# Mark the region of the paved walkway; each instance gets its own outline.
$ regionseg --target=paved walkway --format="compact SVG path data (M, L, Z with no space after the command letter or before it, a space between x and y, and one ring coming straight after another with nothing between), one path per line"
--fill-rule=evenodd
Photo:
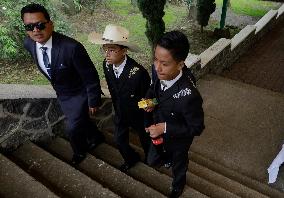
M274 28L271 32L264 36L263 40L257 44L249 51L245 54L233 65L229 71L225 71L222 76L260 87L274 91L284 93L284 19L278 26Z

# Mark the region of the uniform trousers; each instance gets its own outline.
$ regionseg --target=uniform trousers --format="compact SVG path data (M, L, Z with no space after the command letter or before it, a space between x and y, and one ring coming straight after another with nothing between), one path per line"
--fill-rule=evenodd
M140 123L129 123L121 122L116 124L115 123L114 138L115 142L120 152L126 163L131 164L135 163L136 162L140 159L138 153L134 151L134 150L129 144L129 127L133 128L138 134L142 148L143 148L145 155L145 159L147 159L147 156L150 144L150 138L148 133L146 133L143 123L139 124Z
M190 146L192 142L192 139L188 144L174 148L171 148L167 150L163 148L164 149L160 149L165 145L160 145L156 146L151 143L148 155L147 162L150 166L154 166L161 165L161 163L166 162L172 162L172 171L173 177L172 188L178 190L183 190L186 183L186 174L188 167L189 159L188 154Z
M70 140L70 143L73 150L74 154L84 154L88 149L88 145L96 140L100 140L103 136L99 130L94 122L90 119L89 115L89 111L88 100L86 92L82 90L82 92L76 95L68 96L64 96L58 95L58 101L63 112L66 118L66 132Z

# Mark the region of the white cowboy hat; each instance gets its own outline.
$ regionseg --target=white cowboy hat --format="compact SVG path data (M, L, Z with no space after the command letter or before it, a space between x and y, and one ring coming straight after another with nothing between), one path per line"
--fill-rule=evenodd
M129 31L123 27L115 25L110 24L105 27L105 29L103 35L95 32L90 33L88 37L88 39L91 43L98 44L114 44L119 45L126 46L130 51L137 52L139 51L139 47L135 44L129 42L128 39L129 35Z

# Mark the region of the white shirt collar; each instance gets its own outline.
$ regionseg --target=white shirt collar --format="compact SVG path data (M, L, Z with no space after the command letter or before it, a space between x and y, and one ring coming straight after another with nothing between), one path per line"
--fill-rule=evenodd
M127 58L126 55L124 60L120 65L116 66L113 64L113 68L115 76L118 78L121 74L122 73L125 66L126 64Z
M43 47L43 46L48 48L50 51L52 47L52 35L47 42L43 45L37 42L36 43L37 48Z
M170 88L172 86L181 78L182 74L182 69L180 72L174 79L170 80L160 80L161 88L161 89L165 91L166 90ZM165 89L164 87L165 85Z

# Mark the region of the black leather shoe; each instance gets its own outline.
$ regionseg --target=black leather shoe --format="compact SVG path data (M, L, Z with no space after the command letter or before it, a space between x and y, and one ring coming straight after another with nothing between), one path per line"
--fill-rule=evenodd
M126 162L119 167L119 170L122 172L126 172L137 163L140 159L138 156L137 159L136 158L133 162L129 163Z
M168 169L172 166L172 162L165 162L163 165L164 167Z
M86 154L73 154L73 156L71 162L72 165L77 165L81 163L86 157Z
M88 144L88 151L90 151L94 149L100 144L104 142L105 142L104 138L101 138L101 139L91 142Z
M132 167L136 164L135 163L133 164L123 163L125 164L122 164L119 168L120 171L122 172L126 172Z
M183 190L177 189L173 189L171 192L170 196L168 197L171 198L176 198L180 197L181 193L182 195Z

